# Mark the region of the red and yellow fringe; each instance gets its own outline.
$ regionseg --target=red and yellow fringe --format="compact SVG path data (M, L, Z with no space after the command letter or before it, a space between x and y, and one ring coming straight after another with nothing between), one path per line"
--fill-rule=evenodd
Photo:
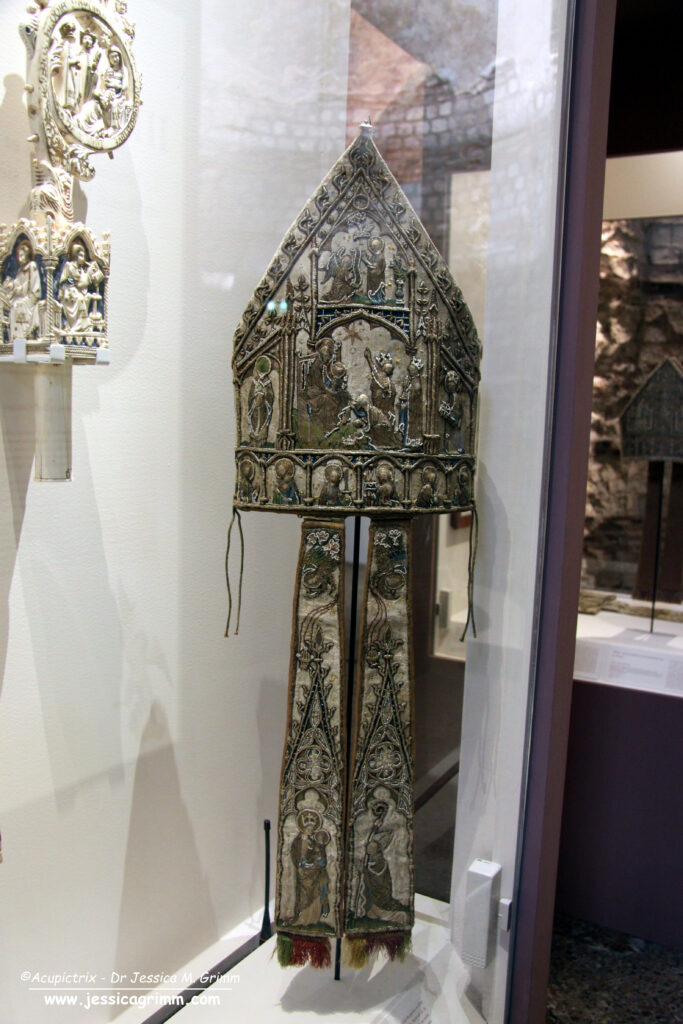
M331 966L331 950L329 938L317 938L297 936L282 932L277 932L277 957L281 967L310 965L315 968L325 968Z
M370 933L362 935L345 936L343 942L343 961L345 965L354 969L361 969L367 965L371 958L379 954L383 954L391 961L398 960L402 962L411 950L411 937L410 932L388 932L386 933Z

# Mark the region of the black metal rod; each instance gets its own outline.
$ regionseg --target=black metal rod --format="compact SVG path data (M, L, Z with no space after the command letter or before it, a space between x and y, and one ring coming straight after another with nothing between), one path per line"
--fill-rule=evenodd
M414 814L423 807L452 779L459 774L459 759L440 776L418 797L414 801L413 808Z
M650 633L654 632L655 611L659 573L660 562L661 531L663 508L664 472L662 466L662 471L659 477L658 503L655 548L652 598L650 624Z
M358 610L358 591L360 560L360 517L354 517L353 524L354 530L351 593L347 669L346 708L347 728L346 727L345 790L348 794L350 771L351 741L351 730L350 725L353 715L353 707L356 655L357 616ZM340 981L341 945L341 939L337 938L335 946L335 956L334 979Z
M264 910L260 936L260 944L268 940L272 934L272 930L269 912L270 892L270 831L271 825L270 820L266 819L263 821L265 845L265 887Z
M176 996L171 1004L162 1007L145 1020L144 1024L165 1024L197 995L203 992L253 952L259 947L259 939L255 934L235 951L210 970L201 975L198 979Z
M354 524L353 553L350 614L347 671L347 691L346 698L347 719L350 724L352 717L352 702L354 694L356 655L357 614L358 608L358 589L360 562L360 517L355 517ZM349 762L351 749L351 729L347 727L346 734L346 772L348 777L350 766Z

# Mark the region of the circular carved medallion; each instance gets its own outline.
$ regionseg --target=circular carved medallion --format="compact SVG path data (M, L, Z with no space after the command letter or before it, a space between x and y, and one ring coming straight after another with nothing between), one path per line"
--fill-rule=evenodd
M92 0L63 0L49 9L39 33L39 72L42 112L51 149L68 147L75 144L87 151L110 151L121 145L129 136L135 124L140 104L140 79L130 47L130 30L111 12ZM55 131L61 138L65 146L56 148Z

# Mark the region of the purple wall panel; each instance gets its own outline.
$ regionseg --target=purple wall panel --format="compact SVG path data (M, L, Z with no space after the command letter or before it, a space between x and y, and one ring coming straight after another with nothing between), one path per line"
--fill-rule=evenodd
M669 946L683 947L683 699L576 681L573 695L557 888L557 908L573 916Z

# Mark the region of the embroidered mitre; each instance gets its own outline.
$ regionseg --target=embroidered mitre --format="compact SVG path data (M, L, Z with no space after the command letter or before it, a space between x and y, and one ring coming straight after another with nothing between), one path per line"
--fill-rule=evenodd
M371 126L364 124L358 137L338 160L288 232L246 309L235 334L233 364L237 425L235 507L312 515L387 514L391 516L471 508L472 498L480 345L470 312L449 271L373 142Z

